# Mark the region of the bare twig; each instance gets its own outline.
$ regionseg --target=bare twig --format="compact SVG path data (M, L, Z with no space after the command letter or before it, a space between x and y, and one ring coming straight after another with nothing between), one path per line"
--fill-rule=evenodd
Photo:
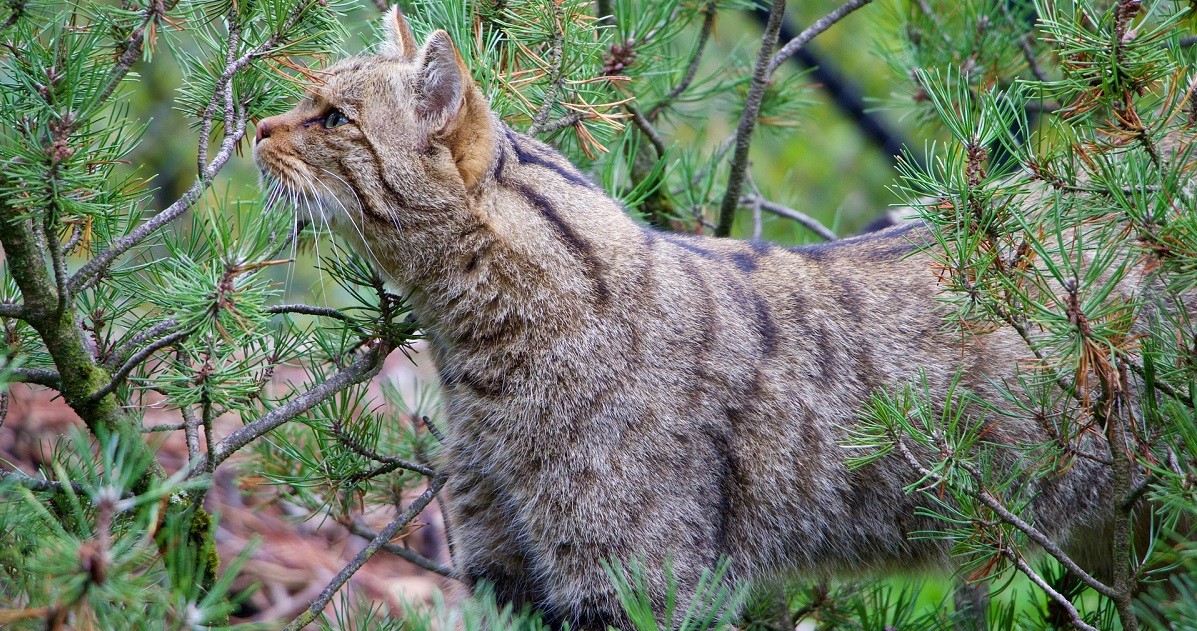
M797 36L788 42L782 47L768 64L766 76L772 75L784 61L811 40L854 11L870 3L873 0L850 0L815 22L805 29Z
M738 206L748 164L748 155L752 136L763 100L770 72L769 62L778 37L785 10L786 0L773 0L744 108L735 134L735 150L727 188L720 207L718 223L715 230L715 236L722 237L729 236L734 221L735 211Z
M134 354L113 376L109 383L91 395L91 401L97 401L110 394L126 379L133 369L145 361L157 351L176 343L190 335L190 331L178 331L156 341Z
M406 547L391 543L387 543L382 546L383 550L400 557L424 569L447 578L456 579L452 568L440 564ZM352 534L371 540L378 537L378 533L371 530L363 523L355 519L345 524Z
M331 431L339 440L345 446L358 455L374 461L409 470L430 477L435 476L436 472L430 468L402 458L380 454L362 444L354 437L345 432L341 422L337 421L332 424Z
M200 475L214 468L234 453L252 441L321 403L349 386L372 378L381 368L386 355L384 347L375 347L352 364L283 405L272 410L255 421L236 430L216 443L208 455L198 461L192 471L192 476Z
M654 148L658 158L664 157L666 150L666 146L660 134L655 128L649 120L639 109L634 103L630 102L624 105L628 111L632 116L633 121L640 130L649 140Z
M184 430L188 452L189 462L194 462L200 455L200 448L198 432L203 423L201 418L189 407L182 407L181 412L184 419L182 426Z
M140 430L144 433L156 433L176 431L185 429L187 423L175 423L171 424L164 424L152 426L143 426Z
M1077 609L1066 597L1055 590L1014 551L1003 547L1001 554L1011 561L1019 571L1025 575L1064 610L1068 613L1071 622L1075 627L1084 631L1099 631L1095 628L1085 623Z
M970 486L961 490L978 500L995 513L1003 521L1013 526L1038 545L1086 584L1101 594L1113 598L1115 593L1113 589L1093 577L1082 569L1049 538L1036 528L1008 510L1002 503L986 491L978 487ZM901 436L897 436L895 442L896 448L911 467L922 476L936 484L950 484L945 478L924 466L910 450ZM961 460L957 460L957 464L975 478L979 482L982 478L977 470Z
M161 337L178 327L178 321L174 319L167 319L136 334L131 337L105 361L103 365L106 370L114 371L127 361L131 354L150 340Z
M364 549L357 554L329 583L320 594L303 613L284 627L282 631L298 631L314 620L323 610L337 592L349 579L360 568L379 550L393 538L432 501L443 485L445 479L437 477L431 481L427 490L409 505L400 515L377 534Z
M655 121L658 115L686 91L693 82L700 64L706 45L709 40L713 27L716 14L716 7L714 2L708 2L703 7L704 18L695 49L682 80L666 95L645 114L647 121Z
M301 304L285 304L267 307L266 312L273 314L282 314L291 313L324 317L336 319L345 323L357 333L361 337L370 337L366 332L357 325L351 317L335 309Z
M1039 64L1032 47L1032 38L1030 33L1022 31L1017 40L1020 48L1031 72L1040 82L1048 82L1049 79L1047 75ZM1007 3L1000 3L1003 14L1010 26L1017 28L1017 25Z
M46 369L22 368L12 370L13 381L40 385L55 389L61 388L61 378L58 372Z
M756 194L745 195L741 200L741 204L752 206L759 205L761 209L771 213L797 222L825 240L830 241L838 240L838 236L832 231L813 218L801 212L777 203L767 200Z
M0 303L0 317L14 318L21 319L24 317L24 309L23 305L4 302L6 303Z

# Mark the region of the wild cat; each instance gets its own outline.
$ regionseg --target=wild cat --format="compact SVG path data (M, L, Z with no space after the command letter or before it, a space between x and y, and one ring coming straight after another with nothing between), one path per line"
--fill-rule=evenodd
M502 600L538 607L551 621L585 629L627 626L601 559L645 559L654 599L664 598L664 561L671 559L680 594L691 593L701 571L728 555L734 579L950 564L944 544L910 537L937 524L915 510L925 501L902 490L912 480L909 465L892 456L850 472L843 442L873 388L911 381L920 367L933 395L942 395L958 372L965 388L996 401L995 382L1014 376L1016 363L1030 358L1025 342L1009 329L965 338L944 328L931 257L918 251L924 233L914 225L825 245L786 250L766 243L685 236L651 230L630 219L615 201L549 146L506 127L490 109L445 31L437 31L421 47L396 9L384 19L388 35L379 54L354 57L335 64L293 111L261 121L254 154L262 169L319 210L338 233L375 262L406 293L426 333L447 401L447 429L442 459L448 517L455 529L454 567L467 585L488 581ZM1093 459L1079 459L1064 475L1038 488L1032 514L1039 529L1075 548L1096 541L1108 522L1109 471ZM985 434L995 444L1021 445L1045 442L1043 431L1034 421L994 415ZM1015 450L1006 450L996 466L1017 467Z

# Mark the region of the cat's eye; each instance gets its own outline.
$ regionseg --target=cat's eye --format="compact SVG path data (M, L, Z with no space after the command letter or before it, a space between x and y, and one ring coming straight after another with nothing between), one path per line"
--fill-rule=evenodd
M339 110L334 108L329 113L324 120L324 127L327 129L331 129L350 122L347 116Z

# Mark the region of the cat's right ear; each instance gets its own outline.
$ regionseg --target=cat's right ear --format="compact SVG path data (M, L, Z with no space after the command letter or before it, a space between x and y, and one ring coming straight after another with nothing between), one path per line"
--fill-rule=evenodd
M439 29L429 37L422 49L417 63L420 67L421 87L419 96L416 103L416 111L436 130L442 129L458 111L462 104L469 74L448 33Z
M413 33L397 3L386 14L383 19L383 29L385 34L381 51L384 55L395 56L407 61L414 60L418 48Z

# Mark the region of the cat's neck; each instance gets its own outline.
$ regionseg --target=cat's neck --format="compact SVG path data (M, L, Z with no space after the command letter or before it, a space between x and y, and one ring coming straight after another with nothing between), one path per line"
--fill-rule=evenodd
M501 122L493 120L493 154L488 173L460 200L469 212L445 213L443 221L407 230L398 241L404 245L389 248L377 255L384 270L402 270L393 280L408 290L415 314L435 343L447 347L470 347L482 341L490 346L531 336L546 337L565 334L587 322L635 272L624 267L628 258L619 254L640 241L644 230L632 221L617 204L566 159L546 145L515 132Z

